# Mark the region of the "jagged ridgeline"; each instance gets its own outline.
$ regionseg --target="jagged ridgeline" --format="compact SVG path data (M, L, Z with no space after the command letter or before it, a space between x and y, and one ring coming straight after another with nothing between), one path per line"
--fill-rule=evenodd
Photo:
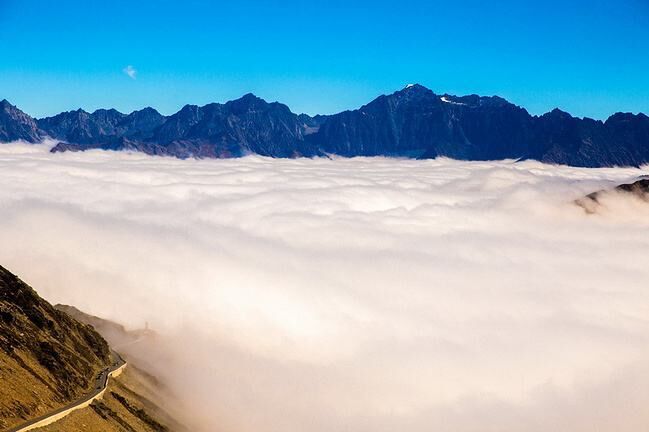
M22 423L27 420L49 412L77 399L92 388L96 374L111 363L109 345L91 326L80 323L63 312L57 310L11 272L0 266L0 430Z
M155 155L225 158L255 154L273 157L307 157L331 154L346 156L388 156L422 158L442 156L466 160L533 159L544 162L589 167L618 166L636 166L649 162L649 117L643 114L618 113L603 121L574 117L557 109L541 116L532 116L524 109L498 97L439 95L416 83L389 95L383 95L358 109L327 116L296 115L282 103L269 103L251 94L223 104L214 103L203 106L187 105L174 115L164 116L150 107L126 115L113 109L101 109L91 113L81 110L65 112L52 117L35 120L6 101L0 102L0 141L23 140L36 143L48 136L59 142L52 151L77 151L98 148L110 150L135 150Z

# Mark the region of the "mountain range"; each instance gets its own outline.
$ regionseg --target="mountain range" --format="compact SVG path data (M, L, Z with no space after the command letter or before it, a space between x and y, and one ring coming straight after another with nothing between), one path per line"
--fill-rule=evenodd
M382 95L360 108L331 115L294 114L286 105L276 102L269 103L251 93L223 104L213 103L203 106L187 105L175 114L164 116L151 107L127 114L111 109L100 109L91 113L79 109L40 119L34 119L5 100L0 103L0 142L22 140L35 144L48 137L58 141L52 152L96 149L141 151L148 154L173 156L181 158L196 157L219 158L238 157L250 154L285 158L333 155L432 158L443 156L464 160L532 159L542 162L587 167L638 166L649 162L649 117L643 114L616 113L605 121L575 117L558 109L540 116L531 115L524 109L500 97L440 95L415 83L389 95Z

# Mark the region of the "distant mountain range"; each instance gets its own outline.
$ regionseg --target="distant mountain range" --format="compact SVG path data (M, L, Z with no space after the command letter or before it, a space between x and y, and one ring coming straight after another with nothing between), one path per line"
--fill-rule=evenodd
M287 106L277 102L269 103L251 94L223 104L214 103L203 106L187 105L173 115L163 116L151 107L125 114L112 109L89 113L82 110L65 112L49 118L34 119L5 100L0 103L0 142L20 140L35 143L49 137L59 141L52 151L78 151L90 149L133 150L155 155L168 155L183 158L194 157L225 158L255 154L273 157L308 157L332 154L344 156L386 156L420 158L447 157L466 160L532 159L550 163L589 167L622 166L638 166L649 162L649 117L643 114L617 113L603 121L574 117L557 109L541 116L532 116L524 109L498 97L439 95L420 85L414 84L392 94L379 97L358 109L327 116L311 116L293 113Z

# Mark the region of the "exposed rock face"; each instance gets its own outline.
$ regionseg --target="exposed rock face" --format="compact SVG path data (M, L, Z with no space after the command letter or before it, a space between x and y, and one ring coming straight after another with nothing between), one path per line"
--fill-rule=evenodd
M459 159L500 159L508 157L523 157L532 139L533 120L526 111L497 97L481 97L477 96L455 97L448 95L440 96L420 85L413 85L387 96L382 96L355 111L348 111L329 117L313 137L319 148L326 152L348 156L364 155L369 156L382 155L432 158L441 155Z
M616 187L616 190L622 192L630 193L644 199L649 200L649 178L643 178L631 184L623 184Z
M497 96L491 97L438 95L420 85L413 85L388 96L381 96L358 110L344 112L327 118L313 138L320 149L326 152L348 156L363 155L388 155L427 158L442 156L466 160L533 159L545 162L587 167L640 165L649 161L649 117L642 114L616 114L604 122L588 119L579 119L557 109L540 117L532 116L525 110Z
M644 176L632 183L617 185L612 191L629 195L649 203L649 177ZM588 213L595 213L600 205L600 201L604 195L611 192L611 190L601 190L592 193L574 202L582 208Z
M121 113L113 109L107 110L101 109L91 113L80 110L61 113L56 116L38 120L39 125L50 137L83 147L102 147L121 138L142 139L150 138L152 131L164 123L165 118L152 108L146 108L127 115Z
M268 103L250 93L239 99L222 104L210 104L202 107L187 105L177 113L167 118L164 124L156 130L149 141L156 144L150 152L167 154L183 157L191 156L212 157L236 157L252 153L266 156L283 157L312 156L318 153L303 140L307 125L285 105L278 103Z
M649 118L642 114L636 115L619 113L612 116L605 122L597 121L588 118L578 119L558 110L555 110L539 118L539 129L536 139L536 145L538 152L530 157L542 161L577 166L595 167L606 166L636 166L649 162Z
M56 146L52 151L79 150L94 148L117 150L138 150L150 154L184 157L211 157L215 158L238 157L248 154L256 154L275 157L313 156L319 154L313 146L304 140L304 136L318 126L318 119L314 120L307 116L296 116L284 104L268 103L250 93L237 100L221 104L209 104L202 107L187 104L179 112L168 117L163 117L150 108L123 117L113 116L108 118L104 115L97 119L97 112L79 117L74 113L66 113L39 121L43 129L55 137L67 141ZM74 127L70 129L67 117L74 114Z
M90 326L80 323L63 312L57 310L38 296L34 290L4 268L0 267L0 383L0 429L15 424L49 411L75 399L83 394L93 385L96 373L110 364L110 352L106 341Z
M36 123L31 117L12 105L5 99L0 102L0 142L8 142L22 140L32 143L38 142L42 140L43 136Z
M150 107L127 115L111 110L98 110L91 114L81 110L64 113L36 122L22 113L4 117L4 130L15 131L10 135L2 130L3 120L0 116L0 141L8 141L17 136L34 143L46 134L62 141L52 151L83 150L92 148L141 151L145 153L181 157L236 157L252 153L272 157L294 157L333 154L345 156L392 156L426 158L441 156L467 160L533 159L545 162L589 167L610 166L636 166L649 162L649 116L617 113L604 122L586 118L579 119L557 109L540 117L532 116L524 109L497 97L439 95L416 83L390 95L381 96L359 109L328 116L295 115L287 106L276 102L269 103L251 94L224 104L188 105L166 118Z

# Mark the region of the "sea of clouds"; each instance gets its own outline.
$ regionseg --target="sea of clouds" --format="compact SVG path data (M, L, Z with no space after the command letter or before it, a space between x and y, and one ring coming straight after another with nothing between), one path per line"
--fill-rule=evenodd
M465 162L442 159L421 161L378 158L277 160L259 157L225 160L183 160L113 152L48 154L46 146L0 145L0 263L22 277L49 301L72 304L87 312L138 328L146 322L157 332L156 341L128 347L184 401L185 420L196 430L232 432L557 431L639 431L649 422L649 203L616 193L605 196L596 214L589 214L572 202L585 194L648 174L648 169L583 169L545 165L534 161Z

